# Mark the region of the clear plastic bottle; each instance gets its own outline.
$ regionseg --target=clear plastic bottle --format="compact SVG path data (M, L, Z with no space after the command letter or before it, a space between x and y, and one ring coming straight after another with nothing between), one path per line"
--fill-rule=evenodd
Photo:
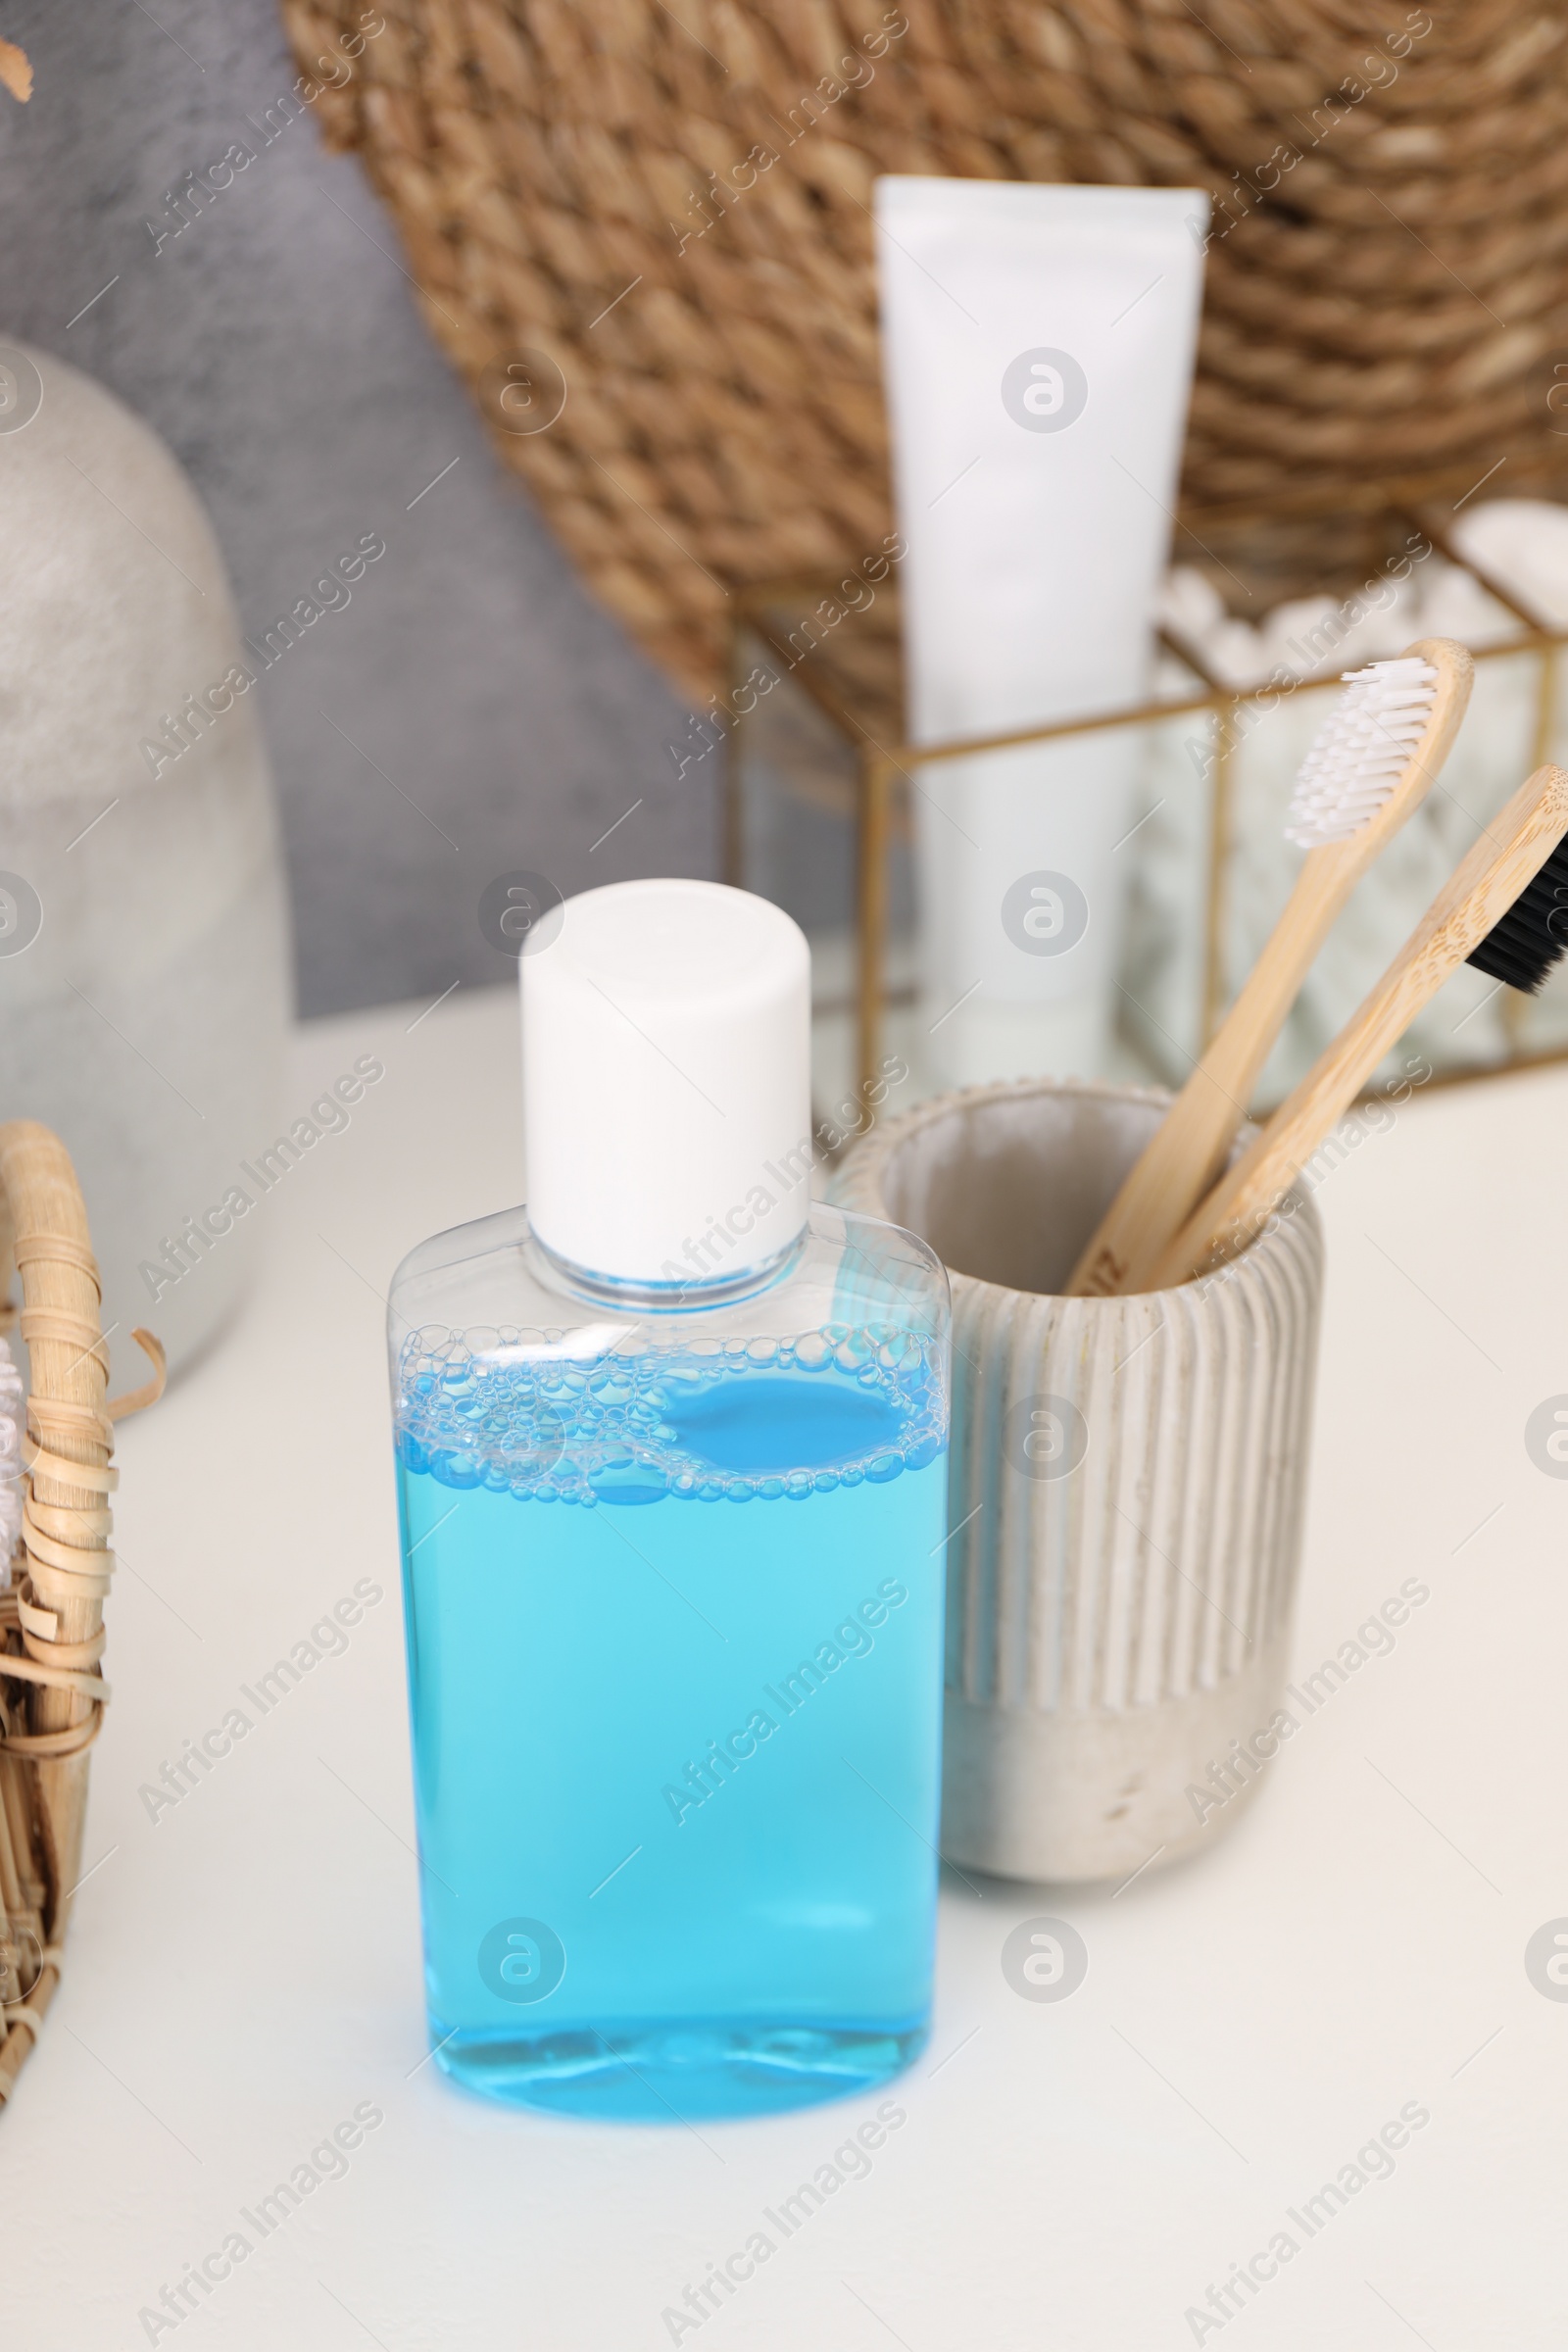
M905 2066L923 2041L929 2012L937 1865L949 1311L946 1274L924 1244L893 1227L808 1202L809 1118L805 1103L808 965L802 935L775 907L710 884L639 882L585 895L523 960L525 1102L535 1202L426 1242L398 1270L390 1328L430 2032L442 2067L472 2087L530 2106L656 2120L768 2111L866 2088ZM707 1121L670 1098L685 1077L710 1105ZM642 1066L673 1053L682 1074Z

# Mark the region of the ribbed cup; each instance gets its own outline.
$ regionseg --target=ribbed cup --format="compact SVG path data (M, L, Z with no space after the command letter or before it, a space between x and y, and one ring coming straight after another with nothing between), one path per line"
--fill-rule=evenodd
M1302 1523L1322 1266L1322 1229L1308 1198L1293 1191L1265 1235L1218 1277L1122 1300L1053 1296L1166 1105L1159 1093L1030 1078L932 1099L857 1146L832 1184L836 1201L915 1230L944 1257L953 1279L955 1316L943 1849L954 1861L1025 1879L1105 1879L1177 1856L1237 1816L1259 1769L1252 1741L1282 1701Z

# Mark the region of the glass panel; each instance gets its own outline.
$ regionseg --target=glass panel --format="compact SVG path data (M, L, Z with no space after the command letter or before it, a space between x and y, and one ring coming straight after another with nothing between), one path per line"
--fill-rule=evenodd
M1313 968L1259 1083L1258 1107L1278 1102L1355 1008L1479 833L1543 757L1568 764L1568 651L1527 643L1540 595L1494 561L1484 579L1462 563L1435 520L1392 511L1206 522L1167 584L1151 704L1210 699L1209 709L1088 725L1052 740L917 764L894 780L881 1043L893 1109L956 1082L1034 1068L1178 1086L1240 988L1290 895L1303 856L1283 838L1295 774L1348 667L1391 656L1421 633L1456 636L1477 654L1476 692L1445 771L1422 807L1362 881ZM747 683L732 745L742 881L794 912L813 945L818 1113L849 1129L855 1121L858 785L863 749L900 750L903 703L896 579L871 591L857 578L844 595L807 581L752 593L736 676ZM1420 1055L1436 1074L1454 1075L1568 1049L1568 959L1531 1001L1465 967L1447 983L1387 1062L1387 1078ZM1085 908L1052 881L1083 866ZM989 854L1015 835L1017 874ZM1053 946L1079 921L1086 955Z

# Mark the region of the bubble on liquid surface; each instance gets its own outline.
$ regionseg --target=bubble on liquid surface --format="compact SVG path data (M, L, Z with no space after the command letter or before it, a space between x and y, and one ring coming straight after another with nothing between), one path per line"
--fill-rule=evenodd
M638 1347L576 1358L565 1352L561 1332L423 1327L406 1343L400 1372L398 1449L405 1466L460 1491L480 1489L541 1502L636 1504L672 1496L699 1502L790 1501L867 1481L880 1484L934 1460L946 1443L948 1398L941 1345L901 1328L832 1326L793 1338Z

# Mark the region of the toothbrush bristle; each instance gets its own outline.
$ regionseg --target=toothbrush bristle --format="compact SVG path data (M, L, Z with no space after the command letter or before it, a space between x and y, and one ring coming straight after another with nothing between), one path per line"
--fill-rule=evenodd
M1523 993L1536 994L1568 945L1568 840L1560 842L1538 873L1466 959L1470 965Z
M1392 794L1429 723L1440 676L1436 668L1417 656L1376 662L1344 676L1345 691L1302 762L1289 813L1286 839L1308 850L1351 837L1380 810Z

